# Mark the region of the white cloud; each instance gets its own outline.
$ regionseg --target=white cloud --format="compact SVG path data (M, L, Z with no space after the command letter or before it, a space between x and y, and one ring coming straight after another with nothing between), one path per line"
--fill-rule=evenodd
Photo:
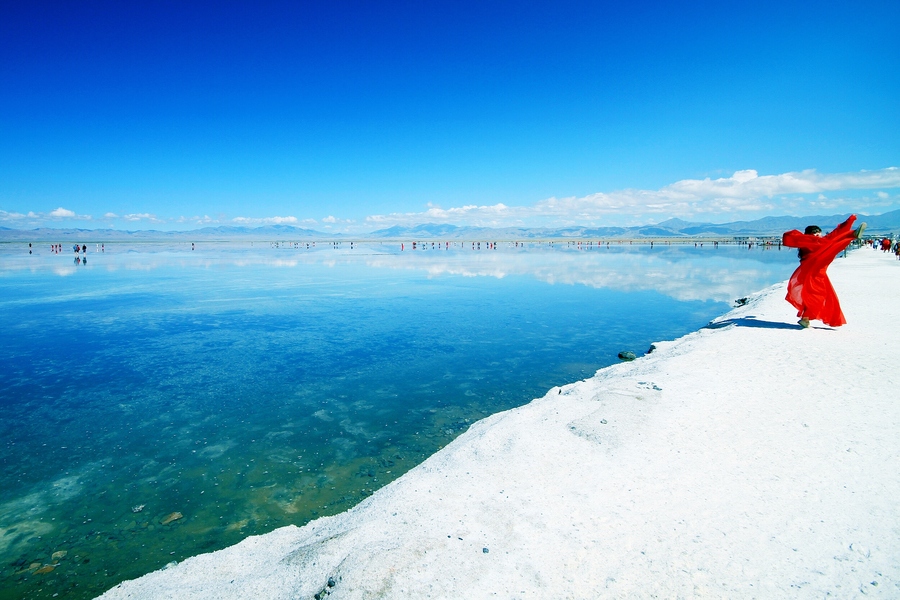
M738 171L730 178L695 180L683 180L662 188L659 192L664 196L676 198L683 197L699 199L708 198L745 198L772 197L776 195L793 193L808 194L827 191L855 189L869 189L879 187L900 187L900 169L893 167L874 171L863 171L855 173L819 174L813 169L776 175L759 176L755 170Z
M92 220L92 215L79 215L74 211L61 207L59 207L45 214L29 212L27 217L40 219L43 218L54 220L63 220L67 219L76 220Z
M214 219L207 215L201 216L193 216L191 217L179 216L174 222L181 224L185 223L206 224L217 223L220 221L218 219Z
M0 210L0 221L10 221L21 220L27 217L25 214L14 212L9 212Z
M817 204L861 210L870 204L863 199L835 198L826 202L822 192L828 192L900 187L900 169L892 167L879 170L848 173L824 174L811 170L773 175L760 175L754 170L740 170L729 177L681 180L656 190L628 189L610 192L600 192L581 197L548 198L529 206L517 207L500 204L479 206L471 205L444 209L430 205L427 210L417 213L400 213L368 216L365 222L374 226L408 225L429 222L462 224L483 226L584 225L633 224L663 220L671 217L717 219L757 218L765 213L811 208ZM806 198L812 194L822 195L817 203L815 198Z
M149 212L120 215L107 211L102 219L122 219L129 222L212 224L227 223L258 226L279 224L317 226L333 232L357 232L397 225L415 225L428 222L491 227L534 227L632 225L658 222L672 217L716 222L757 218L769 214L823 214L819 211L877 213L897 207L897 195L891 196L886 190L900 188L900 169L892 167L877 170L842 173L825 173L809 170L762 176L754 169L739 170L728 177L680 180L655 190L630 188L581 196L551 197L523 206L514 206L502 203L464 203L446 208L429 203L424 211L369 215L361 222L329 215L321 220L291 216L254 217L237 216L229 220L225 215L161 218ZM59 207L48 212L29 212L0 211L0 222L34 225L73 220L92 220L91 215L81 215L70 209Z
M158 223L165 222L161 219L158 219L155 214L145 213L131 213L131 214L122 215L122 219L130 222L147 221Z
M348 227L357 222L353 219L346 219L338 218L331 215L322 219L321 222L327 224L326 229L337 231L349 231ZM339 225L342 229L334 229L333 225Z
M76 212L60 207L48 213L48 216L52 218L76 218Z
M261 218L239 217L232 218L232 222L244 225L262 225L285 224L293 225L298 223L298 219L293 216L288 216L284 217L278 216Z
M499 203L495 205L486 206L470 205L446 209L434 206L421 213L394 213L387 215L371 215L366 217L366 222L375 226L387 226L399 224L411 225L427 222L465 223L480 226L500 226L504 223L516 222L526 217L533 208L521 207L510 207Z
M877 171L837 174L820 174L813 170L775 175L760 176L755 170L739 171L727 178L679 181L654 191L630 189L611 193L598 193L581 198L549 199L535 204L536 211L548 214L582 214L586 216L638 209L644 213L664 213L689 214L750 212L776 209L773 197L784 194L810 194L823 192L891 186L900 186L900 169L890 168Z

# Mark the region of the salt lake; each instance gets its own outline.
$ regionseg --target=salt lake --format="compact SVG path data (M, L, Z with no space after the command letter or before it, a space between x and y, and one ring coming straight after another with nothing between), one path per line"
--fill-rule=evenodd
M48 242L28 253L27 244L3 244L0 253L0 599L29 597L92 598L119 582L278 527L344 511L423 461L481 418L528 402L553 386L583 379L615 361L620 350L644 354L654 341L680 337L730 309L736 299L787 278L797 263L794 251L746 245L547 243L418 243L334 243L318 241L315 245L284 243L166 243L89 245L86 263L71 252L51 253Z

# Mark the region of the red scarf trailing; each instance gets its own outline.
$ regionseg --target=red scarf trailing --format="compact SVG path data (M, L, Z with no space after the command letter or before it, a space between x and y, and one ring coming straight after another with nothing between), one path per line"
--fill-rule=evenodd
M826 273L827 268L838 254L845 249L856 236L852 227L857 215L851 215L848 219L824 237L806 234L794 229L783 234L783 245L798 248L800 256L800 265L793 273L788 283L786 300L798 310L798 316L821 321L830 326L836 327L845 324L846 320L841 310L837 296Z

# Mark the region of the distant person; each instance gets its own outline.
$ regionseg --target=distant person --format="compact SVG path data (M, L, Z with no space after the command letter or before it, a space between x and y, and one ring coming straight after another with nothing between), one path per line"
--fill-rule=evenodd
M82 247L82 253L86 255L87 247L88 246L84 245Z
M792 230L783 234L783 245L797 249L800 265L793 273L788 283L786 300L798 310L799 324L804 328L808 328L811 320L819 320L830 326L836 327L845 324L846 320L841 310L837 296L826 273L827 268L838 254L846 248L852 240L860 238L867 224L863 223L855 230L851 229L857 215L851 215L847 220L839 225L830 233L822 237L822 229L815 225L808 226L803 234L798 230Z

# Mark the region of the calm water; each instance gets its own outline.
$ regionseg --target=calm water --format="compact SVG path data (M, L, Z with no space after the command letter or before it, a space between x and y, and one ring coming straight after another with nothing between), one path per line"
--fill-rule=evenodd
M399 244L319 244L312 249L262 244L149 245L107 244L104 254L89 248L87 264L74 262L72 251L52 255L46 243L31 256L21 243L0 248L0 598L91 598L120 582L198 553L223 548L250 535L344 511L434 453L484 416L526 403L553 386L589 377L627 348L641 354L654 341L682 336L729 309L734 299L788 277L796 262L794 252L731 246L592 246L531 244L520 247L432 249L400 252Z

